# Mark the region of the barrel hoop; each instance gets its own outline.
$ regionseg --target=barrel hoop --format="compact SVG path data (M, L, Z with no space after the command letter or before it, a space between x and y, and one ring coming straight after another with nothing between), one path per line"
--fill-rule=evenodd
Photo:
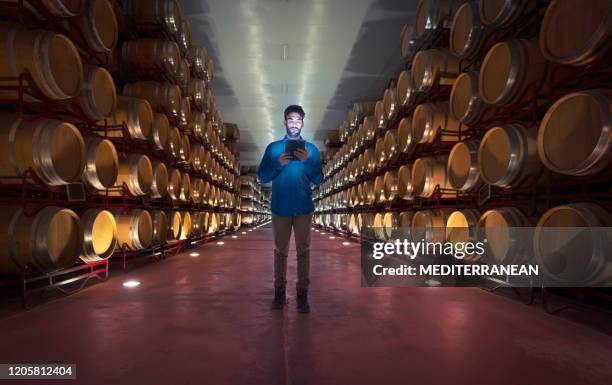
M7 153L12 167L16 175L22 175L21 171L18 166L17 161L14 156L15 152L14 148L16 132L19 125L22 121L21 119L16 119L13 124L9 129L8 146Z
M610 146L610 138L612 135L612 120L609 118L612 116L612 112L610 108L610 103L608 103L612 98L607 95L597 92L592 91L591 95L597 103L602 111L602 115L608 117L603 123L602 132L593 151L591 153L577 169L580 174L584 173L598 160L607 155L605 148Z
M30 234L34 234L36 236L30 237L30 249L35 261L39 262L44 267L54 267L54 264L50 256L45 252L40 251L45 248L48 243L47 238L41 239L38 238L38 232L36 231L40 226L44 229L48 229L50 224L50 220L44 220L43 222L43 217L42 213L45 211L50 211L54 209L47 207L35 215L32 221L30 229Z
M51 64L49 60L49 56L41 52L48 52L49 49L50 39L45 39L46 35L44 34L40 34L35 38L34 55L34 65L36 66L38 73L46 74L45 78L46 82L43 82L37 86L48 88L47 92L60 99L64 99L69 95L65 95L63 91L57 83L55 77L49 72L51 68ZM42 46L44 50L40 50Z
M17 221L21 215L23 210L19 208L10 220L6 235L7 241L7 248L8 248L7 252L10 259L16 267L22 270L24 266L21 266L18 261L13 245L13 237L15 228Z
M134 234L137 234L138 226L138 217L134 215L133 216L134 212L131 212L127 215L131 216L129 218L129 238L133 246L134 245L137 249L141 246L138 238L139 237Z
M33 160L36 167L37 174L42 177L45 181L51 184L59 185L64 183L54 171L51 156L51 148L47 145L41 145L44 143L51 143L51 138L53 133L50 127L45 123L51 122L49 121L37 126L33 134L32 141Z

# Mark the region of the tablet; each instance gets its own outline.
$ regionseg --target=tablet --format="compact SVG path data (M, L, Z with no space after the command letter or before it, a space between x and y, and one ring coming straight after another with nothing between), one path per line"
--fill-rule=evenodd
M295 156L294 152L299 149L305 149L305 141L303 140L292 140L290 139L285 141L285 152L289 152L292 156L291 160L294 160L299 159Z

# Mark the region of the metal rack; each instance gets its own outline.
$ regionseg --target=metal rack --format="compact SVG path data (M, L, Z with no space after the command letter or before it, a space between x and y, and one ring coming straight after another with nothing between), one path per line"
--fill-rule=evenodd
M110 265L119 264L124 272L127 268L129 263L134 262L152 259L157 262L165 259L169 256L178 254L184 251L202 244L229 234L235 230L224 228L213 233L201 234L197 236L191 235L185 239L174 240L170 240L163 244L159 244L153 245L145 249L137 250L131 250L125 245L122 246L121 250L112 255L109 260Z
M55 205L79 208L94 207L106 208L117 207L123 208L136 207L150 210L159 209L176 209L206 211L218 213L236 213L238 208L213 206L207 203L183 202L174 202L169 199L148 199L144 197L131 195L125 185L101 191L89 191L81 182L62 186L50 186L45 184L31 168L19 176L0 176L0 204L19 204L23 209L25 215L33 215L32 209L39 205ZM234 194L238 193L237 188L229 189L225 183L213 179L209 174L192 169L188 164L172 161L165 154L151 150L147 142L130 138L125 125L109 125L106 119L103 124L91 121L86 117L82 109L72 100L58 101L47 98L37 87L29 73L25 72L16 77L2 78L0 80L13 82L13 85L1 85L0 90L16 92L16 99L1 99L0 104L16 112L25 120L32 121L43 118L63 119L72 123L84 134L103 137L112 141L120 153L124 155L137 149L142 153L171 165L190 175L199 177L214 186ZM108 260L85 264L79 263L72 267L49 272L41 272L29 266L22 271L19 278L8 277L0 282L5 285L20 285L22 294L22 306L29 309L28 298L31 293L56 289L64 294L69 295L83 289L92 277L104 281L108 276L109 264L121 259L124 270L129 261L148 258L162 259L171 254L224 235L229 232L227 228L214 233L171 242L165 245L159 245L142 250L130 250L124 247ZM227 165L218 155L211 151L214 158L232 174L236 174L235 170ZM73 187L80 191L78 199L72 199L70 191ZM192 137L207 149L211 150L211 144ZM109 132L122 131L122 137L109 137ZM67 285L81 283L71 291L64 289Z
M108 278L109 272L109 265L108 260L102 260L100 261L85 263L82 262L72 267L49 272L44 272L30 266L24 267L19 275L0 277L0 286L11 287L19 287L20 291L22 307L27 310L31 308L30 300L32 295L55 290L66 296L73 294L85 288L89 281L95 278L100 281L104 281Z

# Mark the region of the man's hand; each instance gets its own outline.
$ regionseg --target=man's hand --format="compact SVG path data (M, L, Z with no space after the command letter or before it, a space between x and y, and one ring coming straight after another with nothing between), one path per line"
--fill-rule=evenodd
M281 165L283 166L291 161L292 157L290 153L289 152L285 152L281 154L278 159Z
M303 162L308 160L309 158L309 154L307 150L303 149L299 149L295 151L295 154L298 159Z

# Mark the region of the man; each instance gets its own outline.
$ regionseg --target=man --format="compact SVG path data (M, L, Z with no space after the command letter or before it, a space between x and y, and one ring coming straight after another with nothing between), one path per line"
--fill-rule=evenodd
M269 144L266 149L258 169L258 177L263 184L272 181L271 211L274 240L274 254L275 294L272 307L276 309L282 309L286 301L285 289L286 285L286 268L291 231L293 227L297 252L298 268L298 280L296 284L298 312L305 313L309 311L308 297L309 275L309 255L311 220L314 209L311 192L311 184L319 185L323 179L323 173L318 148L307 141L304 149L298 149L294 153L296 159L292 159L292 154L285 152L286 142L290 140L303 140L300 134L304 124L304 118L305 114L301 106L291 105L284 110L284 123L286 134L283 139Z

